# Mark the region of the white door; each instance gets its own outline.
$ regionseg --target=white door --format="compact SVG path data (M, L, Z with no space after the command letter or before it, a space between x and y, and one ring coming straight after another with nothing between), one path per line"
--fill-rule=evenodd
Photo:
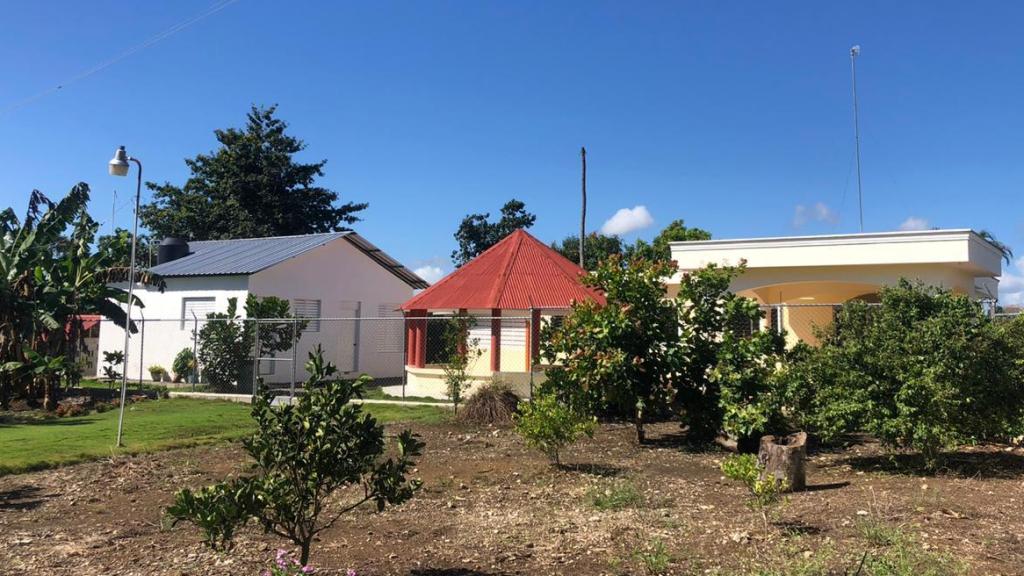
M359 371L359 320L361 309L361 303L357 301L341 301L338 317L351 320L338 320L337 363L338 369L345 374Z

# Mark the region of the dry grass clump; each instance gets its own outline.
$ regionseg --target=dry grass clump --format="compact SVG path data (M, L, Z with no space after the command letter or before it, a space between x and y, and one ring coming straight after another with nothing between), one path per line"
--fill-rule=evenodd
M459 410L457 418L460 422L481 425L510 425L520 400L507 384L497 380L483 386L465 401Z

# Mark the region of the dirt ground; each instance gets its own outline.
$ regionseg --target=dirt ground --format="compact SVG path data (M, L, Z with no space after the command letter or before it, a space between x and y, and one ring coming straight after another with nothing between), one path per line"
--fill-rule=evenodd
M594 438L569 449L563 459L572 465L558 470L524 446L512 431L441 426L415 426L427 444L418 472L425 486L412 501L379 514L366 507L341 519L314 547L311 561L324 574L344 574L349 567L361 575L638 574L661 571L672 574L749 574L767 566L788 574L818 559L837 573L853 573L866 554L881 554L887 543L864 527L895 530L910 539L909 548L959 561L968 574L1024 574L1024 450L990 446L960 453L951 460L952 468L930 478L893 472L891 461L868 443L837 452L812 453L808 470L809 491L791 495L766 533L760 517L745 506L745 489L721 477L718 466L724 452L692 453L678 446L677 425L663 424L651 428L652 446L636 446L628 426L603 425ZM90 463L48 471L0 478L0 573L43 575L186 575L255 574L287 543L252 526L241 533L232 552L214 552L201 545L199 530L185 524L169 529L162 513L178 487L201 486L243 469L245 459L237 445L221 445ZM610 494L625 484L636 488L642 499L617 510L595 506L594 495Z

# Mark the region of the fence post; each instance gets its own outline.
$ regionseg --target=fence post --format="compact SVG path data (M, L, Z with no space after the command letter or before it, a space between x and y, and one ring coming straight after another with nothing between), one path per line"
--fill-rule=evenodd
M529 372L529 387L530 401L532 402L534 394L534 364L538 359L534 357L533 353L539 344L534 341L535 336L539 333L534 332L534 322L538 316L535 310L531 308L530 317L526 323L526 328L528 336L528 348L526 352L528 359L527 368Z
M290 399L289 403L294 404L296 382L297 364L297 319L293 319L292 324L292 345L291 374Z
M138 382L140 391L142 390L142 385L144 365L144 346L145 324L145 318L143 317L140 321L140 343L139 360L140 364L139 371L139 378ZM140 310L140 316L142 313L140 308Z
M194 311L191 311L194 320L193 339L193 360L195 364L193 372L191 375L192 381L192 391L195 392L196 384L201 378L200 371L200 364L198 358L198 350L197 346L198 338L198 319Z
M257 392L257 387L259 374L260 339L260 323L258 318L256 319L249 319L245 320L254 322L254 334L253 357L253 372L251 384L252 392L252 404L255 404Z

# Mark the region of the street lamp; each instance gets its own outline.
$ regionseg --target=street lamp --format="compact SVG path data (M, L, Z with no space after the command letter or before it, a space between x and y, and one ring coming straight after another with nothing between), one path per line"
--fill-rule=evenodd
M126 401L130 329L131 325L131 310L133 303L136 263L136 244L137 238L142 176L142 163L136 158L128 156L124 146L119 146L108 165L109 174L115 176L127 176L130 166L130 162L135 162L138 168L137 190L135 197L135 206L128 281L128 300L126 308L126 313L124 345L124 365L122 377L117 435L117 446L122 446L123 421Z

